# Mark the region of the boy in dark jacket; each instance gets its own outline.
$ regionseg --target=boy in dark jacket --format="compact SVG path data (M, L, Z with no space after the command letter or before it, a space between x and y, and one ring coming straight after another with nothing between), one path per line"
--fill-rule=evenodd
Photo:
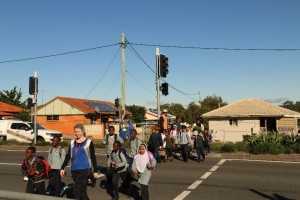
M196 136L195 137L195 145L197 146L195 146L197 154L197 162L200 162L201 158L201 155L204 162L205 158L205 150L204 146L205 140L203 133L203 131L198 131L198 135Z
M41 159L36 156L36 148L34 147L28 147L26 151L26 158L23 160L21 170L24 177L24 181L28 181L26 189L26 193L35 193L39 194L44 195L46 194L45 189L45 174L46 170L44 165Z

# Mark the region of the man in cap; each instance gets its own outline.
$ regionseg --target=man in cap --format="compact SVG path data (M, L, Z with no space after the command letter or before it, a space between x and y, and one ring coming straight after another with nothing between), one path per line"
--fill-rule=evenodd
M164 109L162 112L161 117L160 115L159 122L160 132L163 133L164 133L164 130L168 129L168 122L167 117L166 117L168 112L167 109Z

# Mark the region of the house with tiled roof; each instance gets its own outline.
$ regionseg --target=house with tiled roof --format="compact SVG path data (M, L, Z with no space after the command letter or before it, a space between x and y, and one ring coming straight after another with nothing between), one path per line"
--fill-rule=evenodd
M273 132L288 133L297 134L300 128L300 113L275 105L259 99L252 98L250 99L242 99L233 103L220 108L209 112L202 115L202 117L208 120L209 128L213 135L215 141L219 141L226 142L230 141L234 142L243 140L243 135L248 135L260 133L265 132Z
M0 102L0 119L12 119L14 115L22 111L22 108L9 104L2 102Z
M50 129L57 130L61 131L65 137L73 136L74 132L73 128L76 124L80 123L84 124L87 136L90 136L97 139L103 139L105 126L109 121L116 120L118 117L119 109L115 107L113 103L106 101L83 99L76 98L62 97L58 96L50 101L43 105L38 107L37 112L37 122L45 126ZM130 116L130 112L126 111L125 114Z
M150 109L145 112L145 116L144 121L143 121L138 125L154 125L158 123L158 119L157 110ZM167 116L166 115L169 124L172 124L176 117L168 113Z

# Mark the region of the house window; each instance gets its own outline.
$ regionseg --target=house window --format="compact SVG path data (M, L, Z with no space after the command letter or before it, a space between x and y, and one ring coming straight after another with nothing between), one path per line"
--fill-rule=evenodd
M266 127L266 119L264 118L260 118L260 127Z
M237 126L238 125L238 121L237 118L233 118L229 119L229 125L232 126Z
M97 118L96 120L96 115L91 115L91 124L96 124Z
M298 130L300 130L300 119L297 119L297 122Z
M59 119L59 115L51 115L47 116L47 121L58 121Z

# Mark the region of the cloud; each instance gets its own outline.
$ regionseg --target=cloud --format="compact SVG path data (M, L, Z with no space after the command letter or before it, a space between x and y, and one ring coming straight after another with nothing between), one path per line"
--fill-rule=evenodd
M270 103L277 104L281 104L287 101L290 101L290 99L282 97L282 98L268 99L263 99L266 101Z

